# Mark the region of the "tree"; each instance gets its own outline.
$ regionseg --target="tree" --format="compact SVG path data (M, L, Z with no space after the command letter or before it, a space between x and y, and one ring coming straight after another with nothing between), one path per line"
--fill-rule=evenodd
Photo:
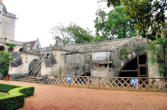
M116 38L125 38L132 37L136 36L136 31L133 24L131 24L131 20L129 19L128 18L126 13L124 9L124 7L120 6L118 7L117 7L113 10L111 10L108 14L106 13L102 10L101 9L99 10L98 11L96 15L97 15L95 22L96 34L101 36L106 39L111 39L109 40Z
M75 43L80 43L93 42L95 39L96 38L92 35L90 30L88 29L84 29L81 27L75 24L70 24L69 26L65 27L66 26L57 27L52 29L52 31L53 33L55 29L59 30L61 33L62 38L63 36L63 42L64 44Z
M66 30L71 37L75 42L75 43L79 43L92 42L94 38L93 34L92 36L90 30L88 29L84 29L81 27L75 24L72 24L70 25L67 27L66 26Z
M96 12L96 19L94 20L95 24L96 32L97 40L103 40L101 41L106 40L110 39L108 38L108 34L107 31L104 31L108 28L106 27L107 17L107 13L104 11L100 9Z
M128 15L129 19L131 19L132 22L131 23L135 25L135 27L137 30L139 35L140 35L145 38L152 39L150 40L154 40L156 39L156 35L160 34L162 30L162 26L164 25L165 21L165 10L167 7L167 5L166 0L130 0L132 1L126 0L108 0L108 6L116 6L123 5L125 10Z
M13 59L10 57L10 53L8 52L7 52L0 51L0 74L1 72L3 79L7 74L8 76L8 72L9 62Z

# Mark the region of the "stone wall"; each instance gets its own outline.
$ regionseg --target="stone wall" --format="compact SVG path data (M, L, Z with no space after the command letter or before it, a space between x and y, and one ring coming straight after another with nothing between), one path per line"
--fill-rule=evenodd
M42 51L41 53L50 52L52 52L53 55L42 62L41 69L41 74L42 76L49 75L54 75L52 76L59 75L82 75L85 73L91 73L92 76L100 77L117 76L122 67L130 60L135 57L135 56L140 54L147 53L146 48L145 48L147 43L145 39L137 38L131 38L127 39L123 39L108 41L91 43L71 45L64 47L62 48L64 49L60 49L48 48L51 50L48 50L45 47L46 51ZM39 58L39 57L31 53L23 53L25 54L21 54L21 59L22 57L23 64L15 68L10 66L9 73L12 74L23 74L28 73L28 67L30 62L34 59ZM153 66L153 65L149 66L149 76L153 78L158 71L158 65ZM127 57L121 60L119 58L120 50L121 50L125 48L128 52ZM54 61L54 63L51 62Z
M55 64L54 62L52 66L52 64L48 64L44 61L42 62L41 69L41 74L42 76L49 75L54 75L52 76L57 75L64 75L65 72L63 71L65 71L64 66L65 65L64 62L64 58L62 54L65 54L66 52L67 51L59 50L54 50L50 52L54 53L53 54L54 58L51 60L55 60Z
M122 66L124 66L125 63L136 55L139 54L146 52L144 47L146 46L146 41L145 39L137 38L131 38L127 39L123 39L108 41L83 44L84 45L72 45L65 48L68 48L74 51L74 50L80 52L78 53L74 52L65 55L65 66L66 74L74 75L78 75L83 73L86 72L93 72L90 74L93 74L95 76L104 76L102 75L96 75L96 73L99 74L99 69L97 69L97 72L92 66L95 64L112 64L112 68L111 66L109 72L110 74L107 75L113 76L117 76ZM126 59L121 60L118 58L120 49L124 49L128 50L128 54ZM101 72L101 74L105 74L107 73ZM108 71L109 70L104 69L104 71ZM106 53L105 55L103 54ZM95 56L96 54L96 58Z
M104 51L114 51L118 48L122 47L122 46L131 42L135 41L136 38L125 38L127 39L122 39L110 40L106 41L94 42L86 43L82 44L68 45L64 48L67 50L68 50L76 52L91 52L102 51L106 52Z
M2 19L2 23L1 21L0 28L1 36L8 39L13 40L14 40L15 28L15 19L7 17L8 16L3 16Z
M11 13L7 12L7 10L5 6L6 5L0 4L0 38L6 38L10 40L14 40L15 27L15 23L16 15L15 15Z
M28 74L29 70L29 65L31 62L32 61L35 59L38 59L40 57L38 55L23 53L21 54L20 55L22 60L22 64L16 67L12 67L10 64L9 69L9 73L8 71L9 75L20 74Z
M73 53L64 55L65 65L65 74L68 75L80 75L87 72L91 72L91 52L89 53L90 52L87 52L83 53Z

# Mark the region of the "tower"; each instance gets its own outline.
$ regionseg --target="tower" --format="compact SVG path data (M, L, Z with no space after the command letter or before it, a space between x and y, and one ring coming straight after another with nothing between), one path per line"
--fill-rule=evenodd
M15 15L11 13L7 12L7 10L5 6L6 5L4 5L2 0L0 0L0 38L4 38L10 40L14 40L15 26L16 15Z
M0 15L2 18L2 14L4 6L2 0L0 0Z
M3 2L4 1L0 0L0 4L3 4Z

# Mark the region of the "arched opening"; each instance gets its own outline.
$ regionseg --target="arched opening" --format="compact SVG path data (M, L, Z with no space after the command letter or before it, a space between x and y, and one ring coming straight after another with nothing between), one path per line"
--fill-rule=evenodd
M28 75L33 75L34 73L33 72L35 68L37 60L38 59L35 59L31 61L29 65L29 71Z
M148 77L148 73L147 58L147 54L141 54L143 55L138 55L133 58L126 63L121 69L118 76L121 77Z
M9 52L13 52L14 50L14 48L13 47L9 47L8 50Z
M5 49L5 47L4 46L0 46L0 51L4 51Z
M22 52L23 50L23 48L21 48L20 47L19 52Z

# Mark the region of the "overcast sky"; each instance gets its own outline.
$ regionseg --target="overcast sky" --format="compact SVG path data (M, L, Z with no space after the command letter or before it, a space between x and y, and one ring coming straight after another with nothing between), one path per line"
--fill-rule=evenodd
M41 43L43 47L47 46L51 43L54 44L52 36L49 32L49 31L53 26L57 26L61 24L66 25L67 25L71 22L73 22L83 27L84 28L88 27L89 29L94 31L94 25L95 13L98 9L99 5L96 0L3 0L4 4L5 4L8 11L9 12L16 14L17 17L15 33L15 40L20 41L29 41L34 40L39 37Z

